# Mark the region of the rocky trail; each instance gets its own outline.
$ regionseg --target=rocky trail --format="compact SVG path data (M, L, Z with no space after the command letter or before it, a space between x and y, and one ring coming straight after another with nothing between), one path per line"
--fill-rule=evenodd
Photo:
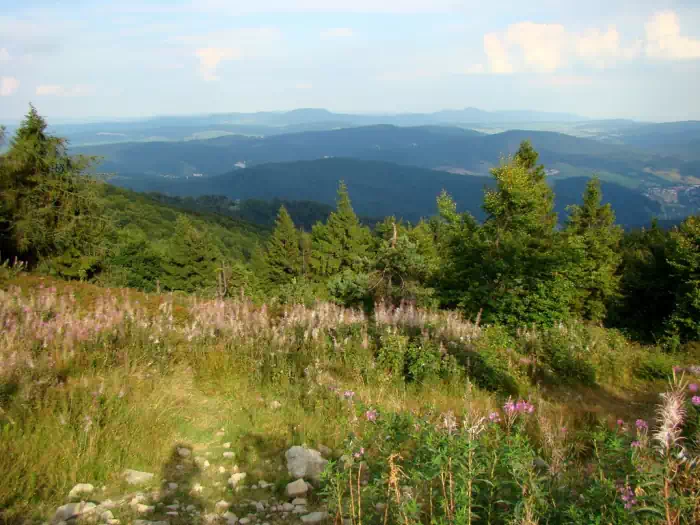
M216 432L217 443L175 446L170 459L159 476L155 473L128 469L121 473L117 487L95 487L87 480L74 486L67 496L67 502L56 509L52 519L45 525L65 525L77 523L120 525L171 525L200 523L205 524L237 525L256 524L262 525L285 524L318 524L327 522L328 515L315 492L322 472L332 451L320 445L321 451L301 446L290 447L276 462L268 458L253 472L246 472L237 465L231 442L223 441L225 433L223 428ZM265 471L267 479L262 478Z

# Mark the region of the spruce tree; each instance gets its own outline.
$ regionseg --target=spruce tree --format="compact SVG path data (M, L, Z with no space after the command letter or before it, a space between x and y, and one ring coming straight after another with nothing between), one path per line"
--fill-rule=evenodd
M700 340L700 215L691 216L684 220L678 228L670 234L671 242L668 261L672 269L672 278L676 284L675 297L675 305L669 328L672 333L676 334L684 341L695 341Z
M367 258L372 242L371 235L368 229L361 225L352 207L346 185L341 181L338 191L336 211L332 212L325 224L317 223L312 230L312 238L313 254L311 263L316 274L320 276L332 276L345 270L362 271L367 265Z
M486 192L483 205L487 218L483 225L462 238L453 274L458 276L463 283L459 303L471 316L483 309L483 317L488 322L500 322L516 326L531 323L549 325L568 317L573 288L565 276L566 255L562 252L560 239L556 231L557 217L553 209L553 194L544 178L544 171L536 163L536 153L524 142L520 153L492 170L497 188Z
M47 124L32 105L30 110L11 140L9 150L0 157L0 247L3 257L18 257L31 263L42 262L51 270L68 277L85 277L96 271L104 251L104 234L109 225L103 214L96 181L84 174L94 161L91 157L68 156L66 141L47 132Z
M265 272L267 280L271 285L277 286L288 283L302 275L303 258L300 249L299 235L291 218L283 204L279 209L274 230L267 244L265 255Z
M568 246L573 262L566 273L577 290L573 308L578 315L590 320L601 321L605 317L608 306L618 294L620 282L618 271L621 260L619 246L623 233L621 228L615 225L615 215L609 203L602 205L602 193L599 179L593 178L588 184L584 194L582 204L569 207L569 217L566 228Z

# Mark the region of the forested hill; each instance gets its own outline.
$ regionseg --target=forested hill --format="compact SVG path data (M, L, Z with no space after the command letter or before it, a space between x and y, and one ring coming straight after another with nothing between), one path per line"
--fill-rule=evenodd
M489 168L498 164L503 157L514 153L522 140L530 140L540 153L540 159L547 168L555 169L565 175L581 170L588 176L598 171L603 179L610 175L623 179L632 187L646 181L661 184L666 182L651 172L661 170L677 170L680 177L698 176L697 166L678 157L663 156L640 149L552 132L515 130L488 135L458 128L431 126L407 128L382 125L377 126L288 134L267 137L227 136L202 141L127 143L78 148L75 152L101 156L103 160L101 169L107 172L177 177L199 174L206 176L218 175L239 167L248 167L264 163L319 159L329 157L347 157L390 162L433 169L453 169L487 175Z
M479 219L484 219L482 206L484 189L493 186L492 179L480 176L461 175L383 162L339 158L287 163L268 164L231 172L217 177L180 179L114 177L113 183L145 191L155 191L183 197L191 196L220 195L233 199L244 199L313 201L330 206L335 202L338 183L342 180L346 182L356 210L361 216L378 217L393 215L413 222L436 214L435 198L443 189L452 195L460 210L469 211ZM661 205L630 189L610 182L603 182L604 196L617 212L619 222L624 225L648 225L652 216L661 214ZM588 180L584 177L555 181L556 206L563 220L566 207L579 202Z

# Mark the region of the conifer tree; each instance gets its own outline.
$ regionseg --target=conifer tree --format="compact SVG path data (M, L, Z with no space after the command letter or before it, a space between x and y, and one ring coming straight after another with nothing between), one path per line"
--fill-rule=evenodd
M609 203L602 205L602 193L599 179L593 178L588 184L584 194L582 205L574 205L569 208L570 213L566 228L569 249L572 256L572 264L566 273L576 288L576 297L572 309L580 316L590 320L599 321L605 317L608 305L618 294L620 278L617 272L621 261L619 246L623 233L621 228L615 224L615 215Z
M483 207L488 217L481 227L472 230L471 235L461 237L453 272L462 283L459 304L472 316L483 310L484 319L489 322L497 321L512 325L531 324L551 324L568 316L573 288L565 276L565 258L556 230L557 217L553 209L553 193L545 181L543 168L536 165L537 155L526 142L522 144L519 154L491 170L496 182L496 188L486 192Z
M69 277L85 277L96 270L104 250L103 237L108 224L102 212L95 181L86 176L85 172L95 160L91 158L67 155L66 140L50 135L47 131L47 123L31 105L30 110L11 140L8 152L0 157L0 247L3 257L17 256L31 263L42 261L52 270Z
M183 215L178 215L175 232L169 243L165 247L163 255L163 268L164 272L162 283L166 289L190 292L201 291L215 286L217 270L220 266L221 253L214 239L197 229L190 219Z
M361 225L352 207L346 185L341 181L338 191L336 211L332 212L325 224L317 223L312 230L313 257L311 263L316 274L320 276L330 276L346 270L361 271L367 266L367 256L372 243L371 235L368 229Z
M291 218L283 204L279 209L275 228L267 244L265 255L266 276L269 283L276 286L285 284L302 275L303 260L301 252L299 235Z
M677 287L675 293L675 306L669 328L685 341L695 341L700 340L700 215L689 217L681 223L680 227L670 234L671 242L668 261L672 269L672 275Z

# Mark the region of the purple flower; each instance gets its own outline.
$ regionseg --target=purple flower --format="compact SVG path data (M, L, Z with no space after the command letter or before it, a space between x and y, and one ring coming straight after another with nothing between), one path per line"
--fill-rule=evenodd
M622 419L618 419L617 421L617 425L620 427L624 426L624 420Z
M632 447L630 448L641 448L642 446L641 442L636 440L632 442L630 446Z
M351 399L354 397L355 393L354 391L346 390L343 395L345 399Z
M690 392L695 393L699 391L700 389L700 388L697 383L693 383L689 385L688 388Z
M371 422L375 422L377 418L378 414L376 410L375 409L371 409L367 411L366 410L365 415L366 419Z
M684 370L683 367L677 366L673 366L673 372L675 373L679 373L683 371Z
M353 454L353 457L357 459L361 458L364 455L365 451L364 447L361 447L358 451Z
M645 420L641 419L637 419L635 423L637 429L640 430L648 430L648 424Z
M568 430L567 429L566 427L561 427L560 431L561 431L562 434L566 434Z
M493 412L488 415L489 420L493 423L498 423L501 421L500 416L498 412Z
M693 396L691 400L691 403L695 406L696 406L700 407L700 396Z

